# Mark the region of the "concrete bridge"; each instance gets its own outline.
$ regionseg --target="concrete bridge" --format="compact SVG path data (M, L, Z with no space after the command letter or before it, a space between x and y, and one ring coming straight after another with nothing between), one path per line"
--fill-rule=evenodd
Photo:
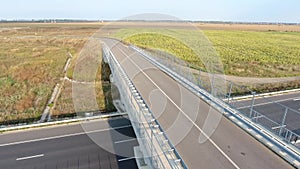
M197 168L214 169L219 168L230 169L248 168L259 169L257 168L269 169L280 168L280 169L300 167L299 160L299 150L278 137L257 125L221 100L214 97L209 93L203 90L149 57L138 48L126 45L115 39L102 38L103 43L103 51L104 61L108 63L112 72L112 81L118 87L122 104L129 116L131 121L139 143L139 147L135 149L138 164L140 168Z

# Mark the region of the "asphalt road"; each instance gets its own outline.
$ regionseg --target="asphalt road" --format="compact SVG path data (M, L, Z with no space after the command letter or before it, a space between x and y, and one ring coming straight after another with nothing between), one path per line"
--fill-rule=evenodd
M0 135L0 168L3 169L83 169L100 169L137 168L133 151L133 147L138 145L130 121L124 118L117 118L119 119L101 120L97 120L78 124L66 125L55 127L51 127L40 129L32 129L27 131L15 132Z
M281 125L285 112L285 106L294 110L288 110L286 118L284 124L286 124L286 127L296 133L300 135L300 92L294 92L292 93L284 94L275 96L271 96L263 98L259 98L255 99L254 106L254 110L257 111L262 114ZM241 111L247 114L249 114L250 111L251 99L247 99L249 100L242 100L235 103L235 106Z
M251 168L256 169L260 168L267 169L272 169L277 168L284 169L293 167L238 127L222 115L219 124L216 118L207 118L211 121L206 121L206 117L218 117L219 113L198 97L182 86L170 77L158 69L133 50L114 40L108 39L103 39L103 42L107 44L111 49L113 53L139 91L149 107L173 144L174 144L180 155L189 168L200 169L198 168L210 169ZM214 131L208 139L204 136L210 134L202 132L202 126L211 127ZM218 123L217 127L212 124ZM205 125L207 123L210 125Z

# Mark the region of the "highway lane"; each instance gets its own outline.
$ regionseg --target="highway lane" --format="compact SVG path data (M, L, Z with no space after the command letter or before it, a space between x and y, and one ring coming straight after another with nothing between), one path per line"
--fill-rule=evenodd
M50 169L55 168L59 169L74 168L88 168L92 169L109 168L115 169L120 168L137 168L133 151L133 147L138 145L130 121L124 118L119 118L115 119L90 121L84 123L39 129L34 129L23 131L1 134L0 137L0 169Z
M300 91L296 91L298 92L293 92L289 93L276 95L272 96L256 97L255 100L255 105L265 105L272 104L272 102L274 102L282 104L296 110L299 110L300 108ZM251 98L247 99L245 99L236 101L235 106L239 108L245 108L250 106L251 104Z
M284 123L287 125L287 128L300 135L300 92L295 92L291 93L274 96L270 96L263 98L259 98L255 99L254 106L254 110L259 112L279 124L281 124L285 111L285 106L292 109L294 109L287 112L287 115ZM249 100L245 100L237 101L234 105L241 111L247 114L249 114L250 111L251 99L247 99Z
M211 137L203 143L199 143L199 137L201 133L201 128L204 124L210 110L210 116L217 116L218 112L212 108L207 104L167 75L159 70L153 65L147 61L137 53L122 44L118 44L116 40L104 39L102 40L111 48L112 52L134 83L136 87L149 106L150 104L150 109L155 115L162 128L166 131L168 136L189 168L204 168L208 169L213 168L262 168L266 169L281 168L281 169L293 167L283 160L245 132L239 128L226 118L222 116L220 123ZM187 128L189 130L185 133L180 133L180 128ZM184 135L179 141L177 138ZM195 117L195 121L191 120ZM191 128L186 126L192 126Z

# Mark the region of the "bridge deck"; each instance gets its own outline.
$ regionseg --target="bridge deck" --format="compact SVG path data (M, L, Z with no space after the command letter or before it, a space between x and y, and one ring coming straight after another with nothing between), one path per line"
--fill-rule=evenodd
M236 168L271 169L278 168L283 169L294 168L263 145L234 124L226 118L222 116L219 124L208 140L203 143L200 143L201 138L207 137L200 137L203 126L208 115L218 117L219 113L205 102L150 63L146 60L138 53L115 40L103 39L104 43L110 47L112 52L127 74L133 82L138 90L164 130L171 141L175 146L180 155L189 168L224 169ZM217 121L210 121L211 125Z

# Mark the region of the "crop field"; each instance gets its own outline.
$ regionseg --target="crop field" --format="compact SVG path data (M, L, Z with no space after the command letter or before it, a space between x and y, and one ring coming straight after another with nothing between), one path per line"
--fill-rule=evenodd
M204 30L203 32L196 30L179 30L172 29L168 30L150 29L123 29L116 33L114 36L123 40L141 47L161 50L167 52L188 62L192 68L205 69L205 68L198 55L202 52L197 52L195 48L190 48L189 44L199 44L204 34L209 40L215 49L217 54L220 58L224 67L225 74L229 75L249 77L277 77L300 76L300 32L287 32L265 31L216 30ZM182 35L186 38L178 38L178 35ZM171 36L169 32L172 32Z
M103 27L103 23L60 23L56 24L36 23L0 23L0 125L7 124L37 121L47 105L56 84L61 83L64 76L72 80L74 68L78 57L88 38ZM275 26L249 26L241 25L233 28L229 25L201 24L194 24L202 29L204 34L211 42L222 62L226 74L235 76L256 77L291 77L300 75L300 32L299 26L288 27L288 32L282 31L283 27ZM146 24L142 23L140 28L134 28L135 24L123 22L111 28L107 27L102 33L106 36L112 36L148 49L158 49L175 55L188 62L193 68L206 70L204 66L195 53L201 51L202 42L197 43L198 37L204 37L200 31L188 30L180 24L171 27L166 24L158 23L152 28ZM98 71L95 88L99 112L116 110L112 104L111 85L107 76L107 65L101 65ZM53 117L73 116L75 112L72 97L72 81L65 80L52 112ZM64 69L70 53L73 56L65 75ZM275 88L282 88L281 84L275 84ZM146 33L138 34L142 30ZM129 28L123 30L124 26ZM173 33L165 35L166 32Z

